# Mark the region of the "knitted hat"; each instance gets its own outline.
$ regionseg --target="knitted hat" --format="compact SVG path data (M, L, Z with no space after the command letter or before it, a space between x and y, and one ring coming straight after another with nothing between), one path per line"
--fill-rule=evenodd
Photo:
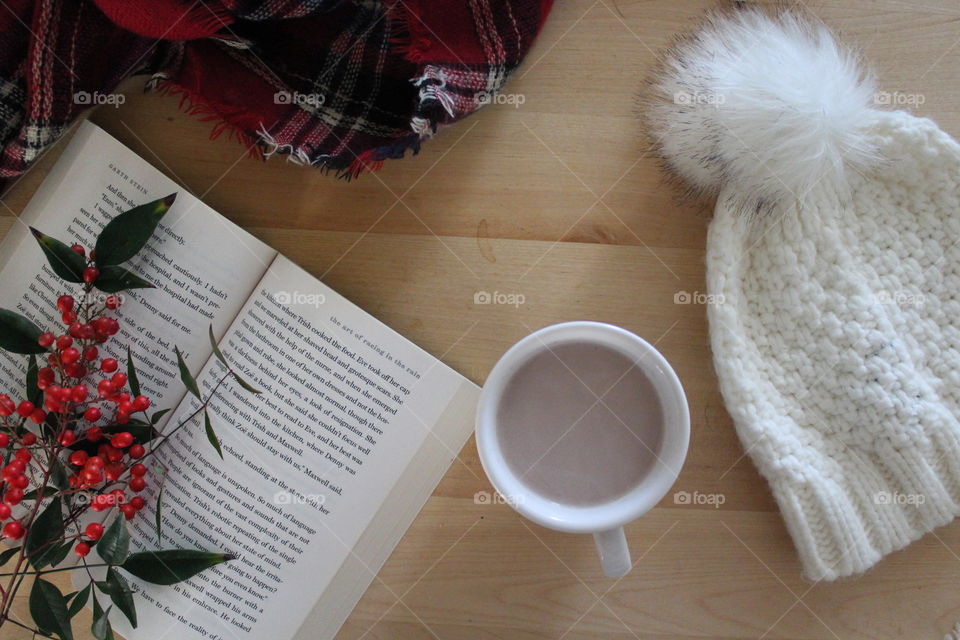
M708 233L707 276L711 341L720 388L743 445L769 483L800 556L807 578L830 580L860 572L960 514L960 146L930 120L876 106L889 101L858 68L856 57L812 17L746 9L712 16L700 32L676 44L654 83L656 98L649 108L652 130L669 168L695 190L717 194L717 208Z

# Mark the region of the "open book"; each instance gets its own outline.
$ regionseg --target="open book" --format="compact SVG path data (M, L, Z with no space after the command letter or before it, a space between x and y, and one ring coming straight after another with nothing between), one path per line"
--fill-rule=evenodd
M109 218L137 204L177 192L175 203L131 268L157 287L130 291L118 314L122 332L110 344L133 345L141 386L156 408L174 407L157 426L176 425L200 405L181 385L173 347L177 344L206 396L227 369L213 356L207 329L212 325L219 348L234 369L264 393L255 396L230 383L209 410L224 453L222 461L206 438L202 424L181 430L162 456L169 471L161 495L164 545L234 553L238 558L170 588L130 580L138 594L138 627L132 630L121 616L112 617L117 629L131 640L160 638L280 640L332 638L402 536L470 434L478 395L476 386L205 205L96 126L85 121L0 247L0 302L45 327L57 326L54 302L63 289L27 228L32 226L60 239L88 245ZM144 495L149 506L131 522L135 550L157 547L153 513L158 481ZM0 391L22 394L23 361L0 351ZM104 351L125 361L127 354Z

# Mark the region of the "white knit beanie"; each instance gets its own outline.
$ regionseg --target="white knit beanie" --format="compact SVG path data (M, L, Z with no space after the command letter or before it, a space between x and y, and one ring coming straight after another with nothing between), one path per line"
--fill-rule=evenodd
M960 515L960 172L960 146L929 120L879 108L888 100L858 68L857 59L814 17L747 9L712 16L700 31L675 45L654 83L656 98L650 106L651 128L669 168L695 189L717 193L717 206L708 234L707 273L711 343L721 391L742 443L770 485L810 579L829 580L865 571L883 557Z

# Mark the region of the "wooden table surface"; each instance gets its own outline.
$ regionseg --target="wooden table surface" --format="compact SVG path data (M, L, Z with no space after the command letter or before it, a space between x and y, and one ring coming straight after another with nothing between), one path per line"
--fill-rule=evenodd
M652 341L674 365L688 393L692 417L691 453L674 490L723 496L720 507L676 504L672 496L626 529L636 564L631 575L616 581L603 578L590 537L559 534L525 521L505 505L476 504L474 493L490 490L472 439L350 617L337 640L465 640L741 638L900 638L940 640L960 619L960 523L947 526L894 554L864 576L833 583L807 583L772 497L737 439L713 375L704 306L673 303L676 292L704 292L704 244L712 203L683 201L666 185L634 112L637 92L660 50L712 3L695 1L560 0L528 59L506 90L524 98L522 106L494 106L443 132L416 157L388 163L380 173L347 183L276 158L264 164L249 158L235 141L208 141L209 126L179 112L176 99L140 93L138 80L125 83L127 101L121 108L101 107L91 118L229 218L287 255L359 305L478 383L510 345L538 327L567 320L590 319L618 324ZM946 0L834 1L809 3L812 11L864 51L885 91L915 94L913 112L931 117L954 136L960 135L957 65L960 60L960 4ZM55 150L4 196L0 232L8 230L56 156ZM523 294L520 306L473 304L476 291ZM12 628L0 632L3 639L21 637Z

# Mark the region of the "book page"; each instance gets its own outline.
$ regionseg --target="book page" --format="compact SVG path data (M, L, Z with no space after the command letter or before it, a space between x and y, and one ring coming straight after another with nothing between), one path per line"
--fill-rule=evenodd
M169 469L161 500L165 545L232 552L237 558L171 588L131 581L141 598L136 631L118 619L117 628L130 640L154 640L158 637L219 639L286 640L298 635L316 640L332 637L471 433L478 388L279 255L248 300L219 345L232 366L263 394L253 396L228 379L222 398L211 405L210 418L222 444L223 461L205 437L201 416L170 443L161 458ZM207 395L227 370L213 357L197 380ZM151 514L133 520L135 547L156 540ZM188 395L168 428L194 413L201 404Z
M223 334L277 253L216 213L97 126L85 121L0 247L0 305L31 318L39 327L58 333L65 330L54 304L61 293L77 293L78 285L63 282L50 269L40 247L27 229L31 226L68 244L77 242L89 248L101 228L115 215L132 207L176 192L178 197L144 250L125 266L154 284L156 288L123 292L124 304L116 313L122 330L100 349L100 357L113 356L126 363L125 345L131 345L143 393L151 398L155 409L177 406L185 392L179 379L173 346L179 346L191 370L197 372L211 355L207 328L212 324L217 337ZM18 398L22 397L26 357L0 351L0 390Z

